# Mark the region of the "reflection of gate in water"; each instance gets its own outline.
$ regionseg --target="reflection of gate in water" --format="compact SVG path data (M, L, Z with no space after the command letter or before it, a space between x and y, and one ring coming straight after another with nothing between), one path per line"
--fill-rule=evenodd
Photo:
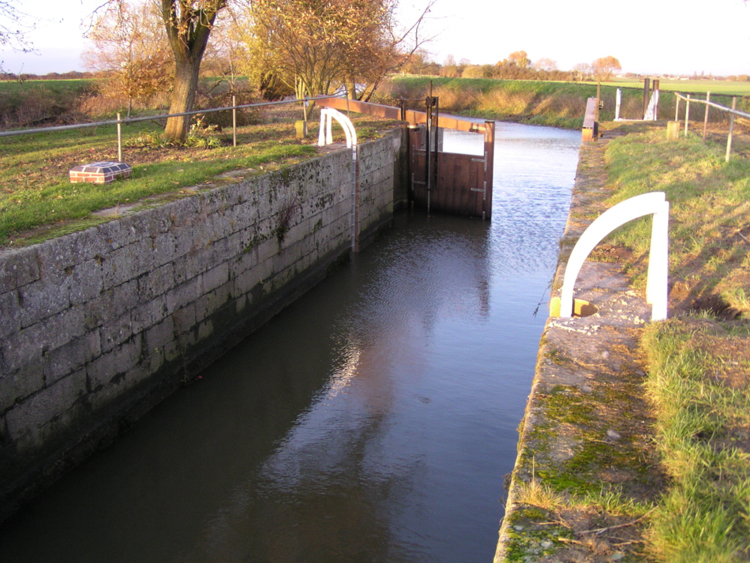
M379 116L409 122L409 201L416 207L426 208L429 213L433 211L487 219L491 218L492 187L494 148L494 121L479 122L448 115L438 115L437 98L427 97L427 112L420 112L394 107L337 98L329 98L315 101L322 106ZM484 134L484 150L481 156L447 153L439 151L439 128Z

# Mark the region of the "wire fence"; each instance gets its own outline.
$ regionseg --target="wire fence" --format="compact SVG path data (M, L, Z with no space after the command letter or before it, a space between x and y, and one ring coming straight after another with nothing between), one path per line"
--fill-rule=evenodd
M750 113L736 110L737 100L736 96L732 98L732 107L730 108L710 101L711 93L707 92L705 99L696 98L692 98L690 94L684 96L679 93L675 93L676 98L675 121L679 123L679 101L683 99L686 103L684 123L684 135L687 136L689 127L690 103L699 103L705 105L703 132L703 142L705 143L706 139L710 108L714 108L720 111L727 112L730 116L730 120L725 159L727 163L730 161L733 137L735 116L750 119Z

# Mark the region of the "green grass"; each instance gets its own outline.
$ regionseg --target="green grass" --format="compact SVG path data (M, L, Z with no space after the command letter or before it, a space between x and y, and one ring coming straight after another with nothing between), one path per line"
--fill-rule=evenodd
M9 245L23 233L41 227L60 227L67 231L71 221L84 220L83 226L89 224L92 212L135 202L150 196L169 193L178 197L182 188L210 181L223 172L235 169L249 169L262 173L261 168L291 162L315 153L314 146L297 142L287 134L278 138L270 138L270 133L279 127L269 127L268 138L240 145L236 148L224 147L211 149L191 148L125 147L124 160L133 166L133 177L106 185L69 183L68 172L73 166L89 162L117 159L115 138L110 128L49 133L4 138L0 149L0 245ZM154 133L160 129L154 124L128 130L124 137L125 141L142 135L144 127Z
M723 361L721 343L726 336L722 334L717 342L715 325L679 319L648 326L643 342L650 368L648 390L658 413L659 448L673 484L653 516L650 540L651 548L663 561L712 562L747 561L750 556L750 425L750 395L746 387L737 390L723 381L725 374L716 367Z
M231 147L231 131L199 134L190 147L166 146L159 143L161 124L147 121L123 127L123 160L133 167L132 177L105 185L69 183L69 170L78 164L117 160L115 126L7 137L0 142L0 246L16 246L34 242L83 228L104 220L91 215L96 211L136 204L152 205L151 197L176 198L190 195L184 188L203 184L216 185L215 177L225 172L240 169L258 175L317 155L317 124L311 124L309 137L301 141L295 138L294 121L301 116L298 108L271 108L262 123L238 128L237 147ZM395 125L374 118L352 116L361 141L376 137ZM334 128L336 140L343 140L343 131Z
M63 79L59 80L29 80L24 82L14 81L0 81L0 96L9 95L26 94L31 91L37 89L45 89L57 94L77 94L91 89L97 82L95 79Z
M747 226L750 222L750 161L747 157L747 147L741 146L729 163L725 162L725 146L721 137L704 145L699 136L691 134L676 141L667 141L663 128L656 128L649 132L629 135L611 141L607 148L606 159L609 182L618 191L609 201L610 205L640 194L653 191L664 191L670 204L670 278L682 280L689 284L695 296L715 291L727 305L744 315L750 316L750 306L745 290L750 274L750 255L747 251ZM643 219L620 228L606 241L612 245L629 247L635 255L628 265L637 287L644 287L650 232L650 219Z
M454 78L415 76L395 76L380 94L386 102L390 103L399 98L411 99L413 107L418 108L432 85L433 96L439 96L441 111L466 115L577 129L581 127L587 99L597 95L597 85L593 83ZM616 92L619 86L622 91L622 98L620 116L627 119L641 119L643 107L642 84L631 83L634 87L626 87L626 83L609 83L601 85L600 98L604 106L600 116L601 122L613 120L615 116ZM660 119L674 119L676 96L664 88L660 96L659 115ZM726 91L722 94L717 90L711 98L714 102L731 107L731 98ZM710 122L726 122L726 115L715 111L709 116ZM747 111L750 107L750 97L738 100L738 109ZM703 107L691 109L693 119L702 119ZM682 101L681 106L683 114L685 105Z
M750 96L750 82L746 81L732 81L700 79L686 80L660 79L660 91L674 91L684 93L693 93L704 94L707 92L731 96ZM624 78L617 78L603 84L624 88L635 88L643 90L643 80L635 80Z
M747 375L750 371L750 306L746 289L750 284L750 162L746 138L728 164L725 160L725 130L712 132L706 144L695 134L667 142L664 127L622 126L631 134L609 141L605 155L609 186L615 190L610 205L642 193L664 190L670 205L670 279L674 289L681 288L682 294L673 294L671 320L646 326L641 343L648 367L647 391L657 418L654 439L659 449L661 464L670 479L669 488L649 518L648 548L653 557L664 562L714 562L747 561L750 557L750 386ZM651 223L646 219L626 224L605 241L605 245L630 248L632 255L624 264L636 287L644 288Z

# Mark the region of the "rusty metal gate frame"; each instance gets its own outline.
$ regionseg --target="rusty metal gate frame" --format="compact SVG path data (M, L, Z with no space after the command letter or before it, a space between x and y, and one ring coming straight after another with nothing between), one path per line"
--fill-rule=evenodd
M477 210L476 214L468 214L487 220L491 219L491 203L493 182L495 121L486 121L482 123L459 117L440 114L437 98L430 97L426 98L427 112L407 110L404 105L397 107L332 97L315 100L317 104L323 107L356 112L406 122L412 128L423 126L428 129L428 139L436 138L428 144L427 155L434 154L429 156L425 171L428 177L428 214L431 206L432 179L441 177L439 165L446 160L438 155L449 155L438 150L437 135L439 128L475 133L484 135L484 150L481 159L470 155L450 155L455 157L464 157L473 161L483 163L482 177L479 186L470 188L470 192L482 193L481 212ZM410 198L415 194L411 173L415 170L410 170ZM409 161L411 166L413 149L410 145Z

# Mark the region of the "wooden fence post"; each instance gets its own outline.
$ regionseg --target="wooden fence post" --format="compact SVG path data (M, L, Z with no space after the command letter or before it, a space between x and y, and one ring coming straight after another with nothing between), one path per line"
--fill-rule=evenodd
M710 105L709 107L708 102L706 105L704 117L703 139L703 143L705 144L707 132L707 126L709 115L709 111ZM706 97L706 102L710 101L710 91L708 91Z
M690 93L689 95L688 93L686 102L685 123L684 133L686 137L688 133L689 122L690 100Z
M727 142L726 157L726 162L730 161L733 133L735 114L731 112L730 117L730 122L728 138ZM737 98L733 96L732 101L732 110L736 110L736 104Z

